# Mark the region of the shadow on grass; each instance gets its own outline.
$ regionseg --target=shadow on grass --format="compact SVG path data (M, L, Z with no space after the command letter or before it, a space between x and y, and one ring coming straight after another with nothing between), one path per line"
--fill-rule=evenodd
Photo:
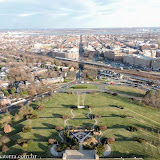
M116 141L133 141L135 140L131 137L132 138L128 137L127 137L117 134L114 135L118 137L117 139L116 137Z
M85 118L74 118L74 120L79 120L77 119L81 120L84 119L82 120L87 119L89 119L87 117Z
M100 116L103 118L108 117L106 118L113 117L120 117L120 116L115 114L111 114L108 116Z
M71 108L72 106L76 106L72 104L68 105L63 104L61 105L65 108Z
M16 129L14 130L10 133L8 134L9 136L14 135L22 131L22 128L25 126L22 124L18 124L17 122L17 124L12 126L12 128Z
M143 129L151 132L158 133L160 132L160 128L153 128L139 124L135 124L136 126Z
M62 118L62 115L60 114L52 114L54 118Z
M17 144L17 140L23 138L19 135L18 134L11 136L7 135L10 139L11 140L7 143L6 144L7 147L10 148L16 144Z
M34 134L34 136L38 139L34 141L48 142L46 141L48 141L48 137L43 136L39 134Z
M40 143L38 143L38 147L45 152L46 152L46 146Z
M116 124L118 125L114 125L110 127L107 127L107 129L119 129L124 128L125 130L126 126L124 125L120 125Z
M114 158L112 157L117 158L119 158L119 159L124 158L136 158L134 157L139 158L144 158L144 156L145 155L140 154L128 153L123 153L116 151L112 151L111 155L106 158ZM147 156L145 156L145 158L147 158ZM121 157L122 158L120 158L120 157Z
M83 123L82 125L85 127L92 127L94 125L91 123Z
M56 126L48 123L41 123L46 127L34 127L31 129L55 129Z
M53 117L38 117L41 118L62 118L62 115L60 114L53 114L52 113Z
M28 106L32 107L34 110L37 109L38 105L37 104L33 104L33 103Z
M46 123L41 123L48 128L55 129L56 126L52 124Z
M22 149L16 148L12 148L10 149L4 154L9 155L20 155L24 153L24 150ZM7 146L9 149L8 145Z

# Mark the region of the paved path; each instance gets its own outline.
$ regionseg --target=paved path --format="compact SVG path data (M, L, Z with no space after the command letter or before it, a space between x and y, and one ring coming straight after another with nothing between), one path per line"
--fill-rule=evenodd
M95 122L93 126L92 125L93 130L95 128L95 124L96 126L98 122L95 118L94 120Z
M64 121L64 126L67 126L68 128L69 130L70 128L67 122L68 122L69 119L65 120Z
M60 137L63 144L64 140L62 136L62 133L65 131L61 131L59 134L59 138Z
M73 113L73 109L71 109L72 119L76 118L75 117L75 114Z
M64 151L62 152L57 152L55 149L57 145L55 144L54 144L51 149L50 151L53 156L57 157L62 158Z
M89 112L90 111L87 116L90 120L90 116L89 116L92 112L91 108L89 108Z
M111 153L111 148L108 144L104 146L106 147L106 149L103 153L103 157L106 157L110 155Z
M94 119L95 122L92 127L94 130L95 126L96 124L97 126L98 120ZM89 110L90 111L87 116L87 118L91 119L89 115L93 112L92 111L90 107Z
M100 131L101 135L98 139L98 141L101 145L102 144L101 141L102 135L103 137L103 132Z

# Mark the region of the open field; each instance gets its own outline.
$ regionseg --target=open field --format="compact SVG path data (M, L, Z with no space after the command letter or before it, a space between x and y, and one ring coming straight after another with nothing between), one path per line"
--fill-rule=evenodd
M93 85L76 85L69 88L70 89L97 89L97 86Z
M100 160L122 160L122 158L106 158L108 159L104 158L100 158ZM36 159L39 160L63 160L61 158L57 159L53 158L42 158L40 159ZM135 158L123 158L123 160L135 160ZM143 160L143 158L136 158L136 160ZM32 159L19 159L22 160L34 160Z
M135 88L124 86L107 86L106 89L117 92L122 94L126 94L132 96L138 97L142 97L147 93L145 91L137 88Z
M85 95L85 105L93 105L92 114L97 114L102 116L98 121L98 125L103 125L107 126L107 130L103 132L105 137L114 137L117 141L111 145L112 151L111 158L117 158L124 157L128 158L135 157L141 157L147 160L158 160L159 156L158 147L160 147L160 139L158 136L158 130L160 130L160 119L159 117L160 113L159 109L158 111L148 107L140 106L122 96L114 96L103 93L97 93L93 94L89 94ZM16 154L24 151L24 149L19 145L15 143L19 138L32 139L34 142L25 149L28 153L33 153L33 155L38 155L38 157L48 158L52 158L50 151L51 145L47 142L49 138L53 138L61 142L61 140L58 135L60 133L55 130L55 126L64 126L64 120L60 117L63 115L68 115L71 119L72 117L70 106L73 105L77 105L77 101L78 99L77 95L61 93L62 94L56 94L52 97L47 98L40 102L35 103L31 105L34 109L37 104L43 105L47 108L41 111L35 110L34 112L39 115L39 119L26 120L24 119L17 122L14 122L11 124L13 131L7 135L10 139L10 141L7 145L9 149L6 154ZM89 111L88 109L84 110L85 109L79 110L72 110L76 117L68 121L69 126L91 126L94 124L94 120L88 119L87 115ZM20 132L25 124L31 125L33 128L30 133L26 133ZM138 131L132 132L126 130L126 126L134 126L138 128ZM134 137L144 138L148 142L141 143L134 141ZM120 109L115 107L115 105L123 106L125 109ZM129 118L121 118L120 115L126 115L131 117ZM5 135L2 128L1 130L1 135Z

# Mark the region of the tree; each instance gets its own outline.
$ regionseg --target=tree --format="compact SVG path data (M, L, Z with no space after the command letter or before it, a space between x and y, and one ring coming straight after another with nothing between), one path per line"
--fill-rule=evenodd
M9 138L6 136L1 136L0 139L0 146L3 144L7 143L8 141L9 143Z
M23 143L22 146L23 149L26 150L28 146L28 144L27 143Z
M8 90L7 90L3 88L3 89L0 90L4 93L5 97L6 96L10 95L9 94Z
M20 93L21 97L23 95L28 95L28 92L25 90L21 90Z
M145 102L150 105L157 108L160 108L160 90L155 91L151 90L147 92L144 99Z
M95 148L97 152L97 155L102 156L105 149L104 145L100 144L98 144Z
M90 105L89 108L94 108L94 106L92 105Z
M31 126L25 126L22 128L22 132L27 133L27 132L31 132L32 128Z
M111 137L113 138L106 138L106 140L107 144L111 144L115 143L115 138Z
M69 116L65 115L64 116L63 114L62 119L65 120L69 119Z
M33 113L33 108L32 108L28 106L22 106L19 110L18 114L23 118L24 118L24 116L28 115Z
M35 86L34 87L33 85L29 87L29 95L32 96L36 95L37 93Z
M10 133L12 130L10 125L6 124L5 123L4 130L5 133Z
M1 70L3 66L1 64L0 66L0 70Z
M67 146L66 144L60 144L59 146L58 144L57 151L57 152L61 152L65 150L66 150Z
M58 131L62 131L64 128L60 126L56 126L56 128L54 128Z
M8 113L4 116L3 116L0 122L2 124L6 124L10 123L12 119L10 114Z
M56 140L51 138L49 139L48 140L49 145L50 144L54 144L56 141Z
M16 88L14 87L12 87L11 92L10 90L11 94L14 94L16 92Z
M37 110L41 111L41 110L45 109L45 107L41 105L37 107Z
M6 153L8 151L8 147L5 145L3 145L2 150L2 152Z
M101 118L101 115L94 115L94 118Z
M107 128L106 126L101 126L99 127L100 131L104 131L108 129Z

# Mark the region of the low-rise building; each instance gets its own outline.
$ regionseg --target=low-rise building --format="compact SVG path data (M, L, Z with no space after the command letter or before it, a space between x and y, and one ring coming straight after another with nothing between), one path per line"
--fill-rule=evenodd
M51 84L55 83L64 82L64 78L62 77L55 77L57 78L52 78L42 79L42 83L46 85L47 84Z
M152 69L155 71L160 71L160 58L154 58L152 61Z
M137 54L134 54L130 55L125 55L123 58L123 63L125 63L136 66L143 67L151 67L152 58L150 57L145 56L140 54L136 55Z
M108 51L104 52L104 57L106 60L119 61L123 61L123 55L125 54L119 51L115 51L108 49Z
M0 81L0 87L7 88L9 86L9 82L7 81Z

